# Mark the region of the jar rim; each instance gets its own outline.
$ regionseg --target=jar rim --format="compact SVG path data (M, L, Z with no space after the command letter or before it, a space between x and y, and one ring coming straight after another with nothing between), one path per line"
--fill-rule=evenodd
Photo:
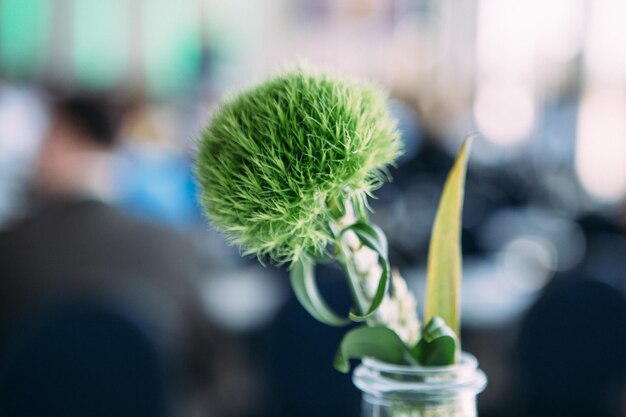
M462 352L460 356L460 361L452 365L436 366L410 365L401 365L384 362L368 357L362 358L362 364L371 369L376 371L408 375L425 373L426 372L430 374L470 371L478 369L478 362L475 356L466 352Z
M424 396L431 398L456 398L467 395L475 395L485 388L487 381L485 374L478 367L478 361L473 355L463 352L460 356L460 361L456 364L445 366L425 366L399 365L386 363L370 358L363 358L362 362L355 370L353 374L353 383L362 391L370 395L379 396L392 395L397 397L406 395L411 398L420 398Z

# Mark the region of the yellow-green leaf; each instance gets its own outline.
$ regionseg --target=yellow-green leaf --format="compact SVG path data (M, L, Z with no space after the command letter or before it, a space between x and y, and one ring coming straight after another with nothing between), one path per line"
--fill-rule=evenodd
M462 260L460 239L461 235L461 217L463 202L467 162L473 136L469 136L462 145L455 162L448 176L442 193L432 231L428 256L425 319L426 324L435 316L440 316L459 338L459 317L460 295L461 267Z

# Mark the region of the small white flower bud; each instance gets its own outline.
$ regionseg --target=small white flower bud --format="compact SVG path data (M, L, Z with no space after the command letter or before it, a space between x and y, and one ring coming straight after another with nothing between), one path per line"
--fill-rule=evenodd
M344 232L343 238L347 244L349 249L353 251L356 251L362 246L360 241L356 233L351 230Z
M353 254L353 260L355 268L358 273L363 275L370 274L370 270L376 265L378 264L378 254L367 246L362 246Z

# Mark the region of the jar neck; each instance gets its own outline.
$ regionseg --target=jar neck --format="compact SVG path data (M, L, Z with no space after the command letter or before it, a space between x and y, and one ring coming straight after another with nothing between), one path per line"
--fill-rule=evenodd
M390 400L397 401L438 402L455 400L460 401L470 400L474 401L477 394L483 391L487 382L485 374L479 369L477 359L469 354L463 353L458 364L440 367L403 366L389 364L366 358L362 362L355 370L353 374L353 382L364 394L364 398L368 398L372 401L383 401Z

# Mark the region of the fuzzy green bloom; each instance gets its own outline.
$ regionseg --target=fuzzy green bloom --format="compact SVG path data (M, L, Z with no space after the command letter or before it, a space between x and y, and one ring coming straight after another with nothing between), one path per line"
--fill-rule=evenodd
M229 242L240 246L244 254L255 254L260 257L268 256L278 263L294 262L303 256L322 254L333 237L328 225L332 218L327 203L336 199L349 198L353 200L364 198L386 178L386 167L400 154L400 143L395 121L389 114L384 93L372 85L325 74L317 74L298 69L275 77L226 101L201 133L196 166L196 173L201 190L201 202L214 226L223 233Z

